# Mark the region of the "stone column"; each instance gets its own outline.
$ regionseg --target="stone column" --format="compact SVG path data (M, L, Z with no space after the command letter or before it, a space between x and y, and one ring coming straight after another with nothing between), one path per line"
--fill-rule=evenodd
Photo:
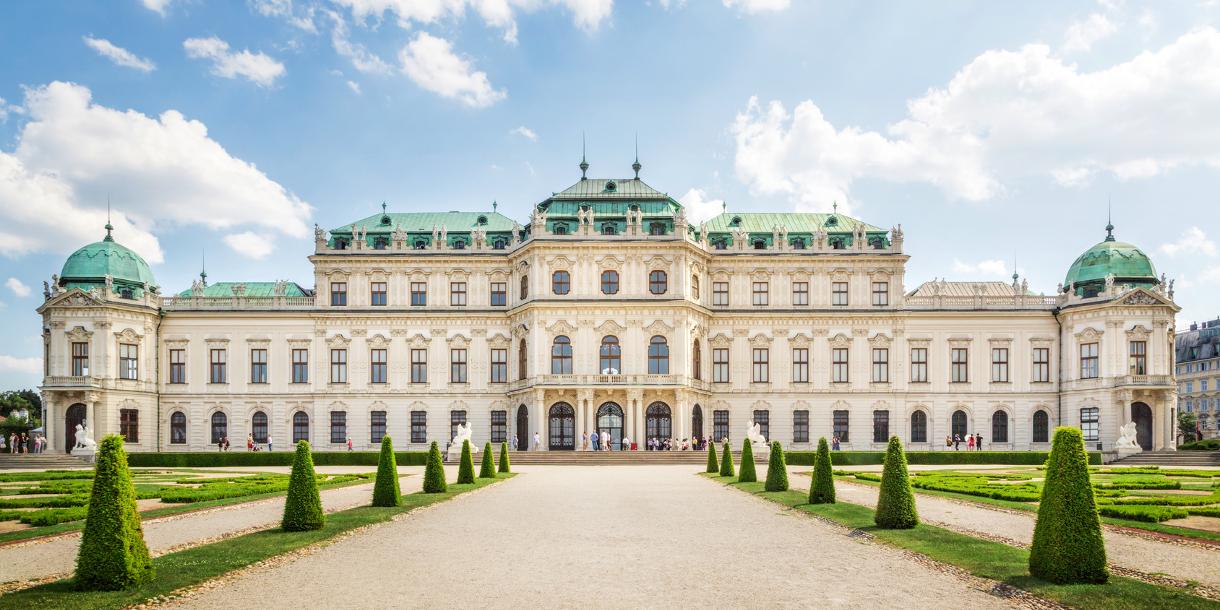
M536 390L531 397L531 406L532 420L528 436L528 446L533 450L533 436L536 432L540 438L539 448L542 450L549 450L549 431L543 423L549 420L546 415L545 394L543 390Z

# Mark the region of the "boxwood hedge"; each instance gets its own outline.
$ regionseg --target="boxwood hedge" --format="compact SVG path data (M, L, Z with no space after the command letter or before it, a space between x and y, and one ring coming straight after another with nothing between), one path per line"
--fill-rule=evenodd
M260 452L212 452L190 453L183 452L139 453L128 453L128 465L134 467L217 467L240 466L292 466L294 452ZM379 452L312 452L314 466L354 465L363 466L377 466L379 461ZM426 464L427 452L417 451L395 452L396 464L406 466L418 466Z
M906 453L907 464L933 465L980 464L1043 465L1049 456L1048 452L1024 451L920 451ZM885 451L833 451L833 460L835 465L876 465L884 463ZM815 463L816 451L787 451L785 460L789 465L800 466L810 466ZM1088 452L1088 463L1098 465L1102 464L1102 456L1100 452Z

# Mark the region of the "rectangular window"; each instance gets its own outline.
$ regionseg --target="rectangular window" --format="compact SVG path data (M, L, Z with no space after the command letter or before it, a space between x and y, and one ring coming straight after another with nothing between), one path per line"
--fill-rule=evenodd
M880 443L888 442L889 436L889 410L875 410L873 413L873 443Z
M872 382L877 383L889 383L889 368L888 364L889 348L872 348Z
M426 420L427 413L424 411L412 411L410 415L411 427L411 443L419 444L427 442L427 425Z
M889 306L889 283L884 281L876 282L872 282L872 305L878 307Z
M715 410L713 413L713 442L719 442L723 441L729 437L729 412L726 410Z
M1147 348L1147 343L1144 341L1131 341L1129 344L1129 375L1147 375L1147 362L1146 358Z
M1032 381L1038 383L1046 383L1050 382L1050 349L1043 347L1033 349L1033 370Z
M340 384L347 383L347 349L330 349L331 358L330 362L331 366L330 383L335 384Z
M71 348L71 368L73 376L89 376L89 346L87 342L73 342Z
M346 411L330 411L330 441L332 444L337 443L344 443L347 437L346 426Z
M456 437L458 426L466 425L467 417L467 412L464 410L451 410L451 422L450 439Z
M250 350L250 383L255 384L268 384L268 349L259 348Z
M1099 376L1099 343L1087 343L1080 345L1080 379L1093 379Z
M492 443L504 443L507 439L507 412L503 410L493 410L491 413L491 437L490 439Z
M491 356L490 378L491 383L506 383L508 375L507 352L509 350L502 348L492 348L490 356Z
M764 437L770 439L769 426L769 410L753 410L753 419L754 423L759 425L760 429L760 434Z
M832 282L832 306L849 306L849 282Z
M849 382L849 348L832 348L832 382L837 383L845 383Z
M809 305L809 284L806 282L794 282L793 285L792 298L794 306L805 306Z
M347 286L346 282L330 282L331 296L331 306L347 306Z
M807 383L809 380L809 352L808 348L793 348L792 353L792 362L793 364L792 377L792 383Z
M713 282L713 306L729 306L729 282Z
M809 410L798 410L793 412L793 443L805 443L809 442Z
M134 344L119 344L119 375L121 379L134 380L138 379L138 346Z
M138 410L134 409L120 409L120 434L126 443L139 443L138 416Z
M410 285L410 302L411 306L417 306L421 307L427 305L427 292L426 283L422 282L412 282Z
M388 350L384 349L372 349L370 352L370 383L375 384L384 384L388 382Z
M450 282L450 306L467 306L467 291L466 282Z
M712 350L713 368L713 382L718 383L728 383L730 378L729 375L729 348L715 348Z
M1009 376L1009 348L992 348L991 352L992 358L991 382L995 383L1006 383L1010 381Z
M186 384L186 353L185 349L171 349L169 352L169 384Z
M752 381L756 383L764 383L769 382L769 349L765 348L754 348L752 351Z
M911 383L928 383L928 352L927 348L911 348Z
M209 382L217 384L227 383L227 351L224 349L210 349L210 369Z
M427 353L427 349L410 349L411 384L422 384L427 383L428 374Z
M1099 440L1099 408L1095 407L1081 409L1081 421L1080 425L1085 441L1095 441Z
M849 438L849 411L845 410L835 410L832 414L832 431L834 436L841 442L847 442Z
M755 306L765 306L769 304L769 282L756 282L758 281L752 283L752 304Z
M296 348L292 350L292 383L297 384L301 384L308 383L309 375L309 361L307 349Z
M506 296L507 293L506 282L492 282L490 285L490 306L505 306L507 301Z
M450 383L467 383L467 349L450 349L451 374Z
M387 306L387 282L372 282L370 285L370 306Z
M370 444L380 444L386 434L386 411L372 411L370 414Z
M966 383L969 381L968 358L968 348L951 348L951 382L956 383Z

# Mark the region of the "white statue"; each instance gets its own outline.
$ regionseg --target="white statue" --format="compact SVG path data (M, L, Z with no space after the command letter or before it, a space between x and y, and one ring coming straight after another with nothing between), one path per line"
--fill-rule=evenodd
M460 455L465 441L471 441L472 434L472 428L470 423L466 423L457 425L456 433L452 440L448 450L449 457L453 458ZM477 452L477 447L471 442L472 454Z
M75 433L76 444L73 449L78 449L93 450L97 444L92 437L93 433L86 419L76 426Z
M751 420L748 424L748 428L747 437L752 445L761 445L766 446L767 440L761 433L761 428L760 424L756 423Z
M1115 445L1116 449L1125 450L1136 450L1138 451L1142 449L1137 441L1137 424L1133 421L1130 422L1120 427L1120 436Z

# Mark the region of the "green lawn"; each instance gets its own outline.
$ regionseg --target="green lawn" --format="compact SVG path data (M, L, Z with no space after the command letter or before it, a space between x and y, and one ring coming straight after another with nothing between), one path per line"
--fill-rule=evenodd
M450 484L448 493L428 494L420 492L402 496L402 506L385 508L366 506L328 514L324 528L316 531L302 532L283 532L277 529L261 531L165 555L154 559L156 575L152 581L136 589L114 592L78 592L73 590L71 581L67 579L5 595L0 598L0 609L59 608L88 609L123 608L194 585L272 557L325 541L356 528L385 522L402 513L450 499L460 494L492 484L516 475L503 473L498 479L476 479L476 483L466 485ZM327 583L315 583L323 587Z
M960 567L975 575L1002 582L1064 605L1081 608L1115 609L1180 608L1220 608L1220 604L1183 591L1149 584L1136 580L1112 575L1106 585L1056 585L1028 575L1028 551L1014 547L961 534L939 527L921 524L910 530L885 530L877 528L873 521L873 509L849 503L811 505L806 503L807 491L801 488L783 492L764 492L762 483L736 483L734 478L704 474L712 479L785 506L828 519L844 526L867 532L880 542L923 554L935 560Z

